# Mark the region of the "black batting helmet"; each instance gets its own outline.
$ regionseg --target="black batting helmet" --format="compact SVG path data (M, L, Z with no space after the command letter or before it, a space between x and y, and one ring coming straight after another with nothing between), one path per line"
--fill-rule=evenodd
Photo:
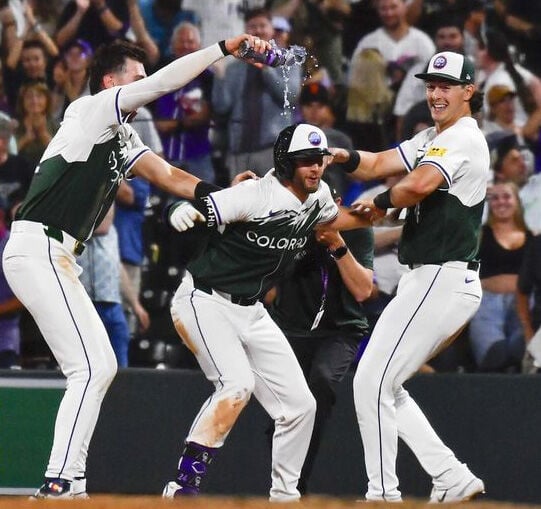
M294 160L299 159L306 159L316 156L331 155L328 149L328 145L326 136L320 128L309 124L294 124L283 129L279 134L274 145L274 164L276 176L280 179L292 180L295 168Z

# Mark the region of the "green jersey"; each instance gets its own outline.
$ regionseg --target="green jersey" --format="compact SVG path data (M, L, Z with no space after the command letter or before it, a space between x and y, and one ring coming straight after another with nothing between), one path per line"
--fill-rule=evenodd
M483 207L489 172L489 153L487 144L484 136L478 127L476 120L470 117L464 117L439 135L434 127L423 130L411 139L401 143L397 149L408 171L413 171L421 165L430 164L436 167L442 174L445 179L445 186L432 193L416 205L408 209L402 236L399 247L399 261L405 264L417 264L443 263L449 261L473 261L478 252Z
M286 274L277 285L277 295L269 313L287 336L304 337L327 337L338 332L360 338L368 328L368 321L362 304L356 301L342 280L336 261L330 255L327 248L316 241L312 234L307 246L303 251L303 256ZM341 233L349 249L357 261L366 268L373 269L373 260L374 244L372 228L364 228ZM320 320L316 321L316 317L323 310Z
M219 291L248 298L262 297L265 293L292 263L301 255L314 228L318 223L331 221L338 213L338 207L334 202L327 184L321 181L319 189L302 202L279 182L272 171L259 180L251 180L210 194L207 200L208 206L221 231L211 236L204 252L186 266L194 278Z
M73 102L66 111L61 127L50 143L36 169L27 195L18 211L16 219L38 222L63 230L79 241L84 241L90 237L95 226L100 223L113 201L121 181L127 177L132 166L141 155L149 150L141 141L137 134L122 116L117 99L122 88L116 87L101 92L93 96L85 96Z

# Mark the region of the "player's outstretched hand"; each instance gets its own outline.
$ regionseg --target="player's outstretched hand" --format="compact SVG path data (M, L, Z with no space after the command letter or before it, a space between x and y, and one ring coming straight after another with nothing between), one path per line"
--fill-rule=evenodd
M203 214L200 212L188 202L184 201L175 207L173 211L169 215L169 221L172 227L176 229L177 231L182 232L194 227L195 222L205 222L206 220Z
M240 58L238 52L239 48L243 41L247 40L249 44L255 51L259 53L263 53L267 50L271 50L271 46L269 42L265 40L255 36L248 34L241 34L241 35L225 40L225 47L231 54L237 58Z
M329 151L332 153L333 159L332 163L344 163L348 161L349 161L350 156L348 150L341 148L333 147L329 147Z
M358 214L367 219L372 223L380 220L384 218L386 214L386 210L382 210L375 206L373 200L358 200L352 204L351 210Z
M257 180L260 178L257 174L250 170L247 170L239 174L234 177L231 183L231 186L237 185L237 184L246 180Z

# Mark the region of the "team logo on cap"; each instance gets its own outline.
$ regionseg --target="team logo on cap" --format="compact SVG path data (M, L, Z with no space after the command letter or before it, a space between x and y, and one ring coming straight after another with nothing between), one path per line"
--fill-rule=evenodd
M436 69L441 69L445 67L447 63L447 60L445 56L441 56L441 55L434 60L433 67Z
M308 134L308 140L312 145L317 146L321 144L321 137L319 133L315 131L313 131Z

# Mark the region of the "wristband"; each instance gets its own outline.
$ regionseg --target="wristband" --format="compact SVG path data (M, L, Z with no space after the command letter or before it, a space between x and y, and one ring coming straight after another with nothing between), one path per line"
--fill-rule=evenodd
M222 188L214 184L204 181L199 181L194 190L194 196L197 198L201 198L209 195L210 193L221 190Z
M347 173L351 173L355 171L359 165L361 160L360 155L357 151L353 150L348 150L349 157L348 161L344 163L340 163L342 169Z
M227 56L231 54L227 49L225 44L225 40L220 40L218 44L219 44L221 50L224 56Z
M376 207L380 209L385 210L389 208L393 208L393 205L391 201L391 187L389 189L381 193L374 197L373 202Z
M37 33L38 32L42 30L42 26L39 22L35 22L32 26L32 30Z
M347 254L348 250L347 244L342 246L333 251L331 250L329 251L334 260L338 260L345 256Z

